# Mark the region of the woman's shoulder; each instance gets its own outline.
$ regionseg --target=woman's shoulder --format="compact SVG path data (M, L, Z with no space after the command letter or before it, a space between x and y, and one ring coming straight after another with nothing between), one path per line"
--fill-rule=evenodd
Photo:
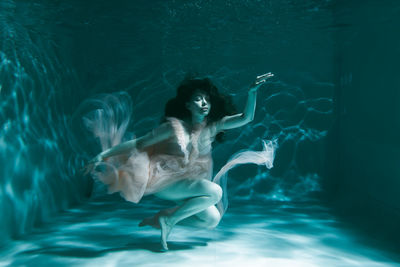
M184 128L185 122L182 120L175 117L166 117L164 122L165 126L163 127L168 127L176 132L177 131L182 131Z
M174 117L165 117L165 123L170 124L172 126L173 126L177 124L183 124L184 122L184 121L178 118Z
M162 122L157 127L153 129L151 133L152 133L153 136L160 135L164 136L167 138L169 138L173 136L175 132L174 126L172 125L171 121L167 120Z
M173 133L178 140L186 140L187 138L187 134L185 130L185 123L184 121L174 117L168 117L166 118L165 127L169 127L169 128Z
M176 130L174 129L181 127L185 127L182 125L186 124L182 120L175 117L165 117L158 127L165 128L165 129Z
M171 129L175 134L178 137L182 137L186 135L187 133L187 128L190 128L189 123L185 121L175 117L166 117L165 120L164 125L163 127ZM221 122L222 121L218 120L216 121L212 121L208 123L207 123L201 127L203 129L199 132L202 132L206 129L208 130L211 136L214 136L220 132L220 126Z

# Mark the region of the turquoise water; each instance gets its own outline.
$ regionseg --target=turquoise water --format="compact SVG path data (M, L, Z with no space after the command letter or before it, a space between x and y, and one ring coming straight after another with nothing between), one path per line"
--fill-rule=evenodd
M300 266L337 266L343 259L347 265L380 266L395 264L393 248L368 242L361 244L356 241L364 233L345 229L358 228L359 221L347 224L334 214L342 206L352 206L352 194L338 194L337 188L344 188L351 192L356 188L390 209L383 216L396 215L398 183L394 178L398 170L387 167L385 185L376 186L373 179L366 179L361 167L373 165L360 161L351 168L345 165L354 158L361 159L356 146L364 146L363 140L379 139L371 134L358 138L365 117L359 114L365 111L382 132L393 162L383 161L387 165L394 166L399 154L395 136L398 128L395 89L388 90L387 96L394 102L382 103L386 97L373 95L365 76L373 72L367 63L382 58L381 65L393 70L389 58L398 59L397 38L392 34L386 54L382 43L363 38L370 34L386 41L385 32L395 32L399 7L395 1L386 1L379 6L371 0L362 5L352 2L326 1L151 1L70 1L66 2L2 0L0 4L0 166L0 226L3 264L26 265L35 259L39 263L53 262L62 265L78 264L91 265L106 259L109 265L135 263L148 264L157 251L156 231L142 230L135 227L140 217L165 204L153 199L138 206L123 202L116 196L104 196L104 192L93 192L93 182L79 171L86 161L98 152L100 147L82 126L81 118L84 111L77 109L84 101L98 94L125 91L131 96L133 117L129 132L140 136L159 124L165 102L174 95L176 87L188 72L211 78L221 91L232 96L239 110L244 107L248 87L257 75L270 71L275 73L276 79L259 91L255 120L250 124L227 133L227 142L214 148L215 171L224 164L232 154L245 148L260 149L260 140L277 138L279 145L273 170L251 165L238 167L229 173L229 190L233 203L216 232L200 231L196 240L185 229L177 230L170 261L180 264L205 254L209 262L228 264L231 251L242 251L241 260L252 258L259 265L268 263L293 265L293 258L301 257ZM397 88L398 82L384 71L380 71L389 88ZM290 252L275 257L278 245L284 245ZM98 232L120 229L115 238ZM377 113L365 103L381 102ZM244 221L240 219L240 210L251 210ZM258 233L270 242L262 243L255 241ZM364 52L375 55L365 62L359 59L364 57ZM289 224L298 215L308 220ZM288 222L287 228L267 228ZM382 149L372 142L377 156ZM332 198L336 200L334 212L330 207ZM317 224L316 228L304 229L308 224ZM245 228L249 231L247 237L240 230ZM335 233L337 239L332 238L328 233ZM133 261L131 254L140 255Z
M384 246L375 240L360 234L356 229L332 216L330 210L314 202L294 203L282 202L258 203L254 201L250 203L234 202L218 227L212 231L181 227L177 227L171 234L168 253L160 252L159 230L148 228L139 228L137 225L143 216L150 216L152 210L161 208L166 204L152 199L146 199L139 207L115 198L105 197L95 199L61 214L45 227L15 242L7 248L3 263L13 266L39 265L52 266L95 266L99 265L112 266L184 266L190 264L196 266L240 266L244 265L261 266L400 266L393 260L398 256L391 250L383 251Z

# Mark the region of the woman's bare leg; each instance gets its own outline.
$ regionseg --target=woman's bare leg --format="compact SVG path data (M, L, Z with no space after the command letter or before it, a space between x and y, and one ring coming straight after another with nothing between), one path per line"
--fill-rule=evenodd
M217 226L221 218L220 214L217 208L213 205L198 213L188 217L178 222L177 224L180 225L195 227L202 228L207 228L211 229ZM140 227L146 226L150 226L160 230L159 220L159 216L164 215L169 215L179 207L177 205L176 207L165 209L160 211L151 217L144 218L139 224Z
M213 205L198 213L194 215L188 217L182 220L177 223L179 225L189 226L194 227L211 229L216 227L218 224L221 218L221 216L217 208Z
M169 214L159 216L159 224L161 228L161 243L164 249L168 249L166 241L168 236L174 225L187 218L196 214L196 217L190 218L183 222L185 225L190 224L193 226L200 225L204 226L210 220L205 220L206 216L214 218L213 223L208 226L211 227L215 227L217 223L215 218L220 215L214 212L218 212L215 207L205 211L206 209L214 206L221 198L222 194L222 190L220 186L210 181L203 179L184 179L176 182L156 194L157 197L164 199L175 201L182 201L182 204L177 207Z
M148 226L154 227L155 228L160 229L159 220L159 216L171 214L174 210L178 208L178 206L177 206L170 208L161 210L154 215L153 216L144 218L139 224L139 227ZM179 202L178 205L180 204Z

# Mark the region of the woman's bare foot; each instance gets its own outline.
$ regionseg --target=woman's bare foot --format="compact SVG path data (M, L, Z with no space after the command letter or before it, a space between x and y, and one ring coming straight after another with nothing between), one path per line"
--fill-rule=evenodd
M167 240L168 236L172 229L172 227L167 221L168 218L165 216L159 216L159 224L161 228L161 244L164 251L168 250Z
M150 226L157 229L160 229L159 218L161 216L165 216L170 214L174 212L178 207L178 206L175 207L163 210L160 211L153 216L144 218L139 224L138 226L141 227L146 226Z
M154 216L145 218L139 223L139 227L150 226L157 229L160 229L159 218L159 214L157 214Z

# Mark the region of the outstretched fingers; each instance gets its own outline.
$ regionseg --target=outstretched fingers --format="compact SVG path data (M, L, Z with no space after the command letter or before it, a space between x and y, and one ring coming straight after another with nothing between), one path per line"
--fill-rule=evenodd
M274 76L274 74L270 72L266 73L256 77L255 85L256 83L256 85L261 84L265 82L270 78Z
M87 164L83 167L80 169L81 174L82 173L86 176L88 174L92 171L94 167L94 163L89 163Z

